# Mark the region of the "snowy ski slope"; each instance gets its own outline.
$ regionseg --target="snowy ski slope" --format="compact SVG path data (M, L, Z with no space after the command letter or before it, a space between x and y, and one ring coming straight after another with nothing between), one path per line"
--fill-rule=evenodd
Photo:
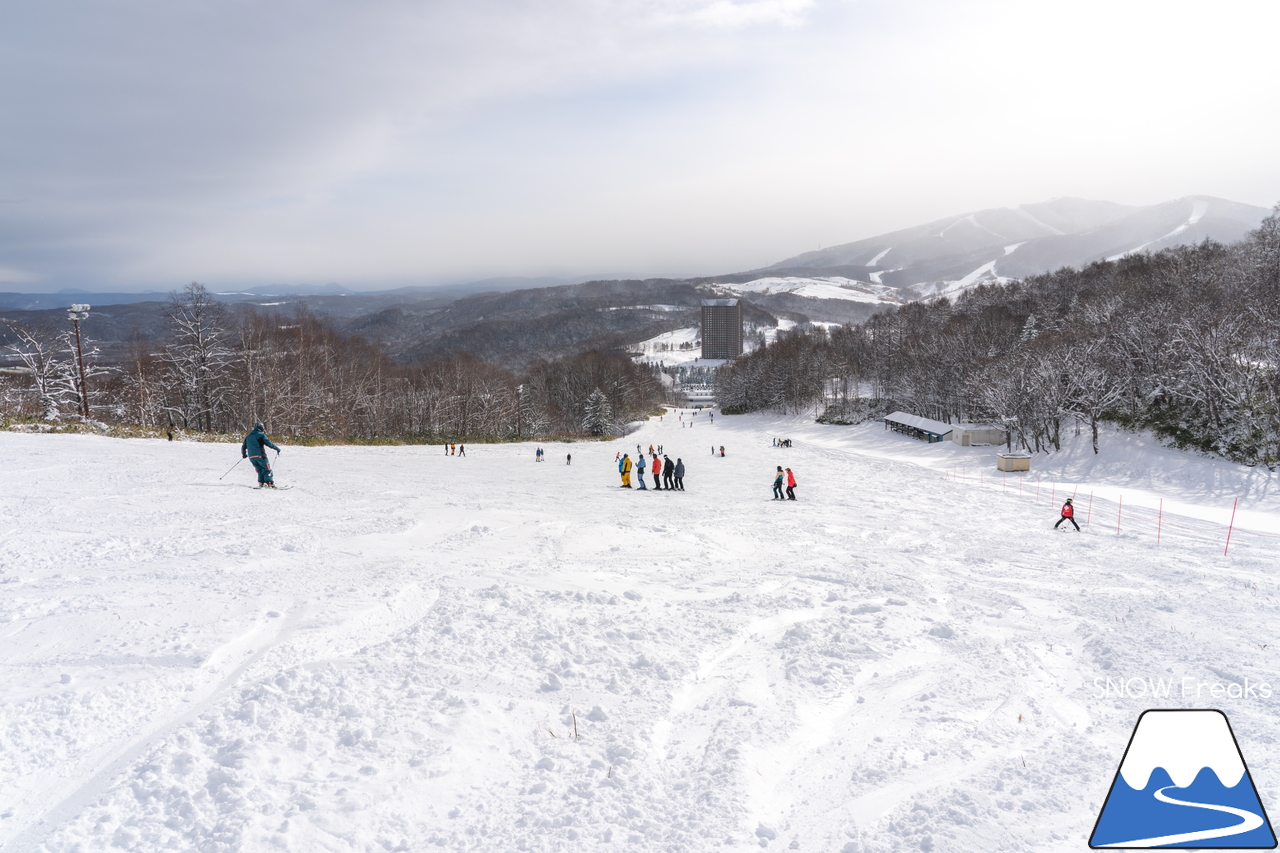
M534 445L472 445L462 460L433 447L285 447L276 475L293 491L256 492L245 464L218 481L238 455L236 446L0 433L0 851L266 850L700 851L739 847L825 851L1063 851L1083 849L1135 721L1145 707L1220 707L1228 713L1264 803L1275 814L1280 783L1280 719L1274 699L1210 697L1203 685L1268 682L1280 691L1276 643L1280 498L1275 475L1177 454L1136 436L1108 435L1097 459L1082 440L1017 483L992 476L995 449L920 444L872 426L822 427L799 418L700 416L689 429L673 414L613 443L547 444L548 462L534 463ZM619 490L614 454L659 441L687 464L686 493ZM1051 529L1064 489L1096 495L1085 533ZM771 502L769 487L776 464L796 470L799 502ZM1155 679L1201 687L1202 697L1131 695ZM1237 496L1239 534L1223 557L1223 525ZM1161 545L1155 543L1156 501L1164 499ZM772 436L794 439L793 449L772 448ZM1114 528L1122 494L1125 526Z

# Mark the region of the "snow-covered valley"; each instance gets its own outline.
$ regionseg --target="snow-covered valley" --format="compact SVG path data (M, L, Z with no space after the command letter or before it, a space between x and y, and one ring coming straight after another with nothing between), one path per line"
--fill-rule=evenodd
M1280 696L1276 638L1280 508L1277 475L1168 451L1139 436L1109 435L1096 459L1083 437L1055 457L1038 456L1022 481L994 474L994 449L922 444L871 426L826 428L798 417L668 415L615 442L544 445L548 462L534 463L534 445L471 445L462 459L432 447L285 447L276 474L291 492L256 492L245 463L220 480L239 455L236 446L0 432L0 851L162 850L704 850L739 847L825 851L1081 851L1139 713L1149 707L1220 707L1228 714L1264 803L1275 811L1280 784L1280 719L1275 698L1210 696L1210 685L1270 683ZM614 457L661 443L688 467L685 492L620 490ZM791 466L799 482L795 504L769 499L775 465ZM1051 529L1066 492L1077 495L1084 532ZM1137 688L1158 678L1179 685L1159 700ZM1226 519L1237 498L1236 537L1223 555Z

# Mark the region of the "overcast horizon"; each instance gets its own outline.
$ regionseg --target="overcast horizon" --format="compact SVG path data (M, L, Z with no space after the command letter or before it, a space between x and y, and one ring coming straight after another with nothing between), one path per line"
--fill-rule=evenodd
M487 278L706 275L758 268L800 253L971 211L1070 196L1141 205L1204 194L1269 208L1280 199L1280 165L1274 156L1280 83L1269 67L1269 38L1280 23L1280 6L1263 2L1079 4L1049 8L1004 0L889 2L862 0L552 0L527 6L483 0L341 4L328 1L175 5L125 0L107 7L9 6L0 16L0 290L167 290L196 279L214 288L336 283L356 290L457 283Z

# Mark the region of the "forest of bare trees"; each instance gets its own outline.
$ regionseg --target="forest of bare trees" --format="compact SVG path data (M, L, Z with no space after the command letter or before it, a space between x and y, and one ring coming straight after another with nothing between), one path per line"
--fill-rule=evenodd
M92 419L144 427L209 432L235 432L261 420L273 434L294 437L367 440L387 438L419 441L504 439L558 435L609 434L663 402L664 390L654 371L619 354L594 351L532 365L520 374L460 353L409 366L394 363L380 348L360 338L338 334L330 323L301 306L285 316L242 305L232 312L199 283L173 295L166 310L168 335L163 341L136 335L129 341L127 360L109 368L98 363L92 347L85 352ZM8 372L0 383L0 415L57 420L79 405L74 344L62 330L8 323L2 348L20 368ZM583 427L589 401L596 393L591 428Z
M1008 284L978 287L956 298L909 304L856 325L781 334L775 343L743 357L718 375L717 394L725 412L796 411L826 403L826 420L852 422L898 408L941 420L990 422L1008 427L1014 446L1035 450L1058 449L1065 427L1080 423L1092 431L1096 452L1098 425L1104 421L1152 429L1178 446L1212 452L1249 464L1280 465L1280 209L1279 205L1260 227L1240 243L1228 246L1211 242L1051 273Z

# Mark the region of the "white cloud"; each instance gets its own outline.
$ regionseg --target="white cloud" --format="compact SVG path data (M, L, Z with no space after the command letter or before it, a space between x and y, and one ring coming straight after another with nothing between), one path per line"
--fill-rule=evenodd
M0 283L4 283L8 284L27 283L37 281L39 277L31 273L22 270L0 267Z
M40 4L0 11L0 199L23 199L0 207L0 263L54 283L335 280L363 285L492 274L717 272L759 266L802 251L970 209L1076 195L1145 203L1201 191L1268 205L1280 194L1280 170L1271 151L1280 86L1267 60L1280 6L1231 1L1217 5L1089 0L1055 7L998 0L959 4L937 0L551 0L530 4L480 0L252 3L243 0L200 6L126 0L69 17Z

